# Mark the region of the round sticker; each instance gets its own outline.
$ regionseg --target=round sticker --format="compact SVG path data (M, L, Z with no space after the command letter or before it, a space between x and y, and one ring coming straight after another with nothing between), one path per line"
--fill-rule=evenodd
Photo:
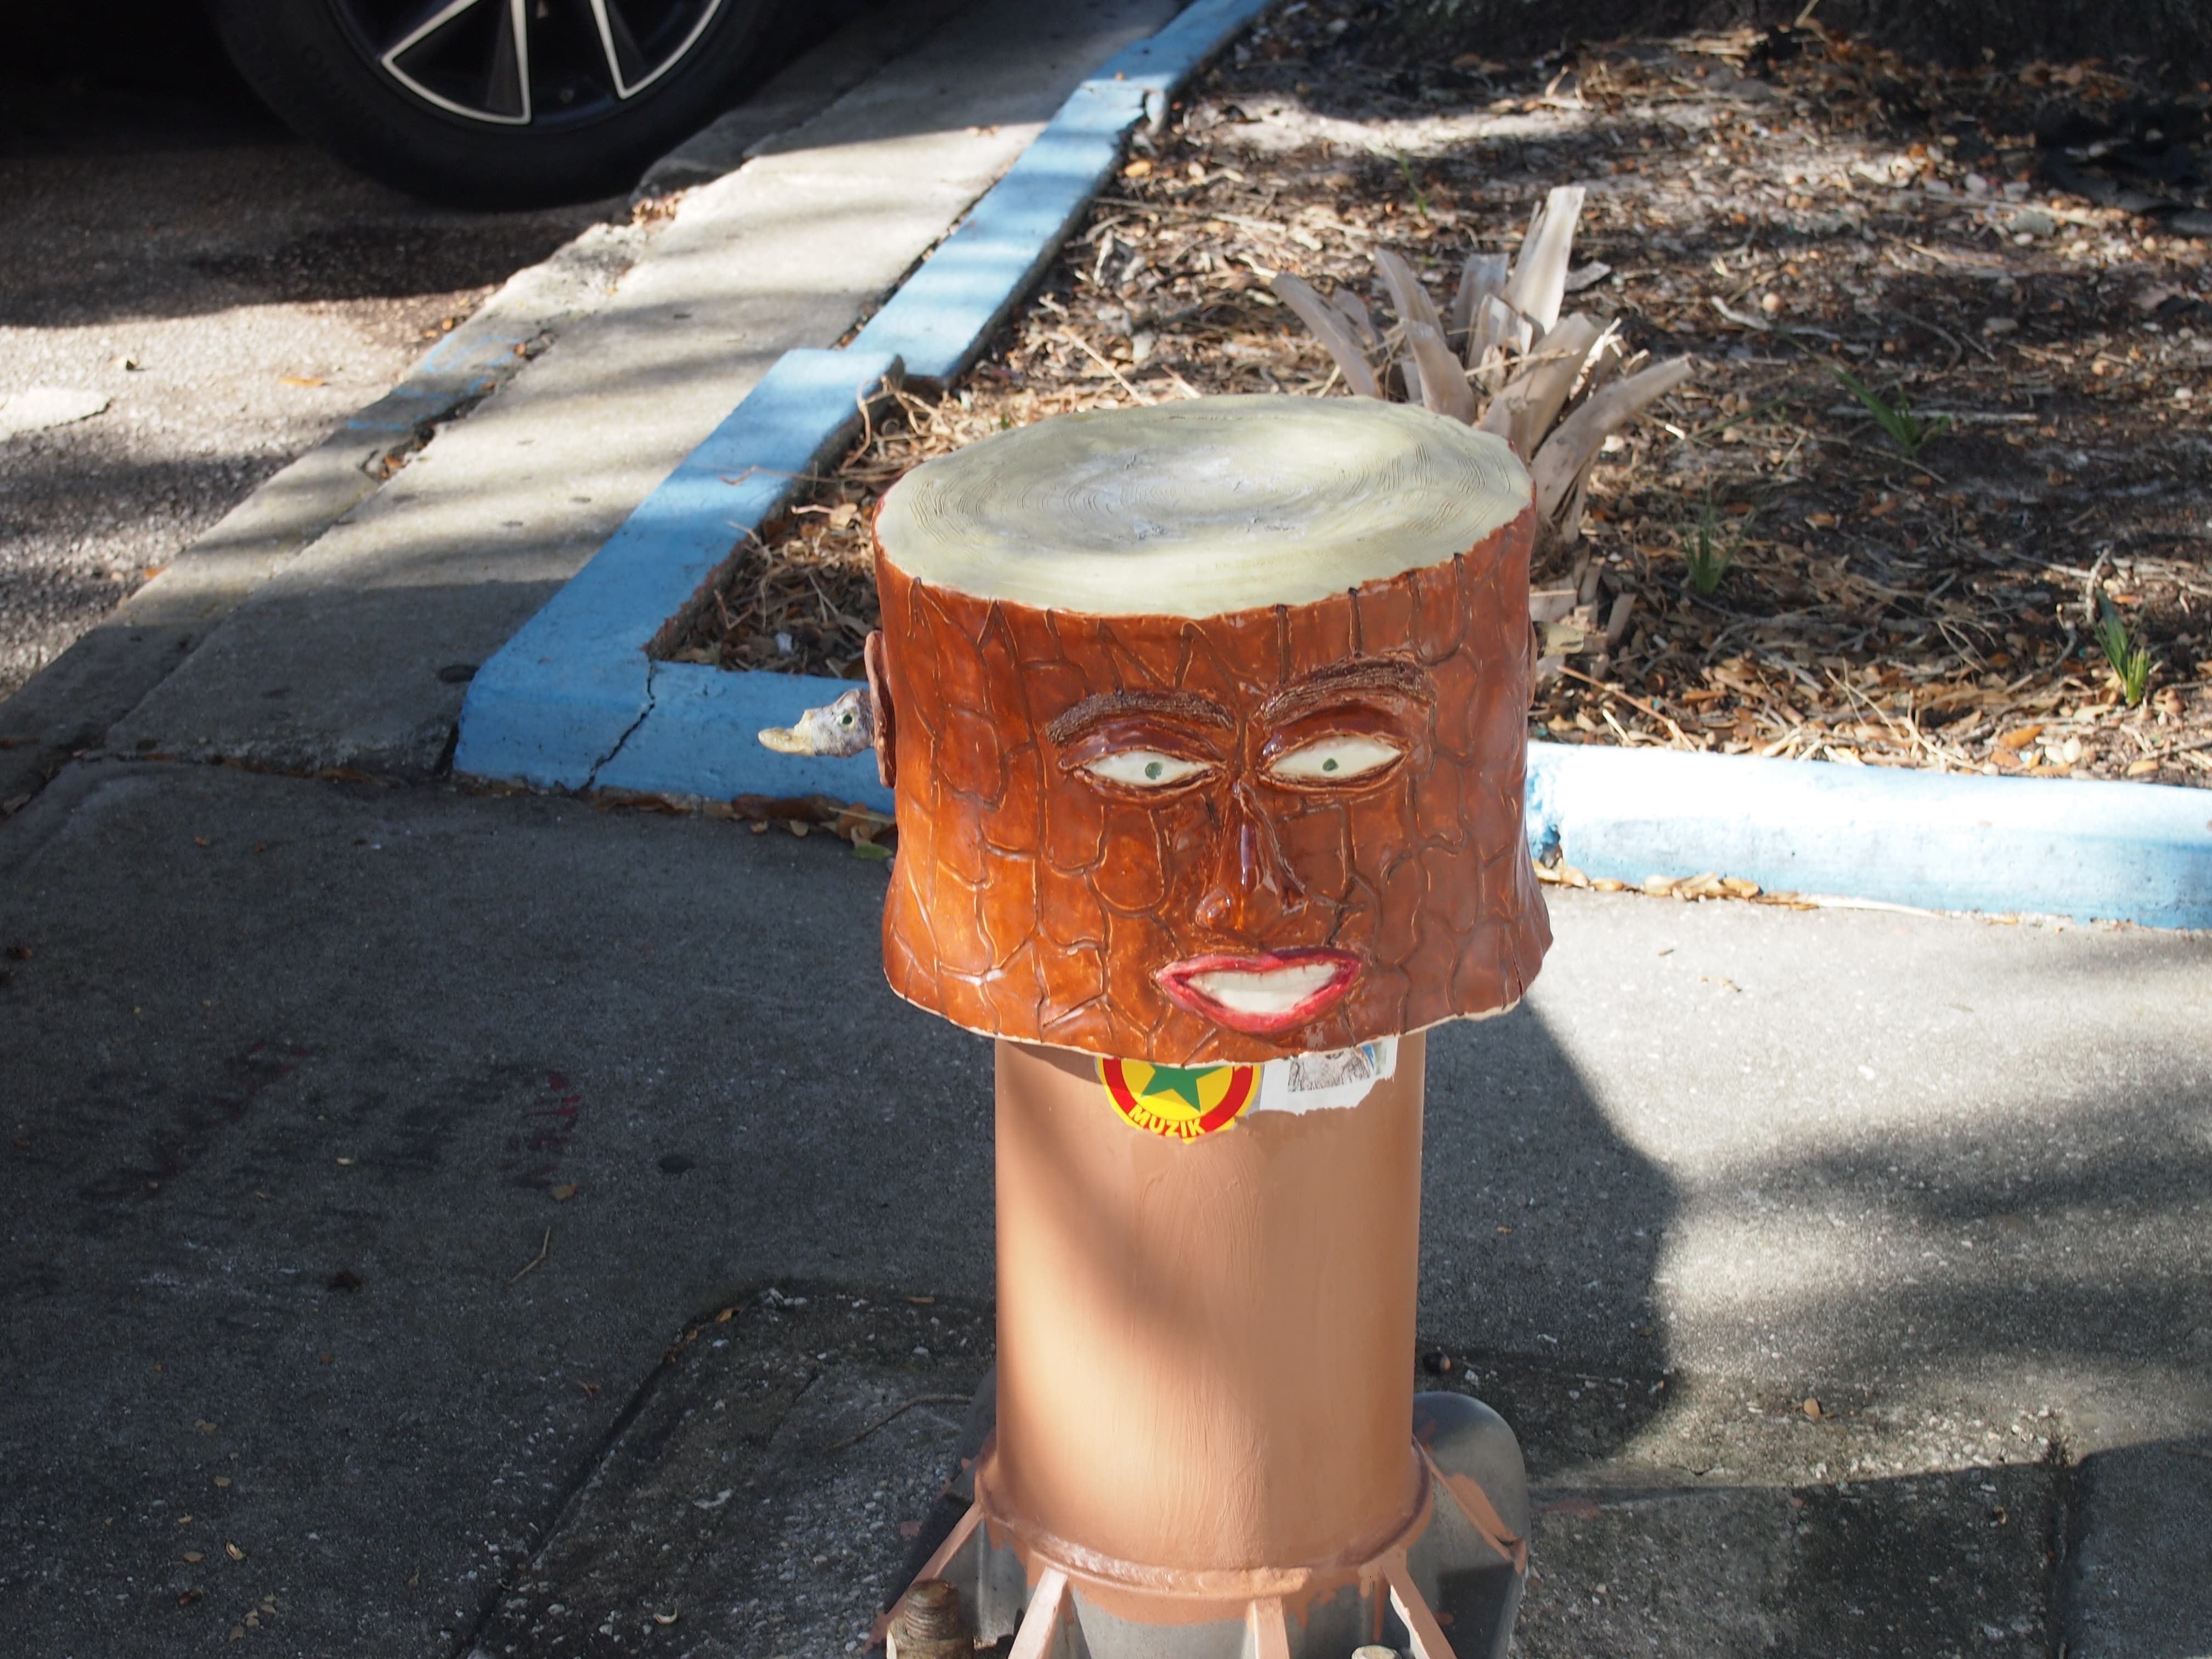
M1224 1127L1237 1119L1257 1093L1260 1066L1249 1064L1224 1064L1183 1068L1139 1061L1103 1059L1097 1060L1098 1076L1115 1109L1131 1125L1165 1137L1190 1141Z

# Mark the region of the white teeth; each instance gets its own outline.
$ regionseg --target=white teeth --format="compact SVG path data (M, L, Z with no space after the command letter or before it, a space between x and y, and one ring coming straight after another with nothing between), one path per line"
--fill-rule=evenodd
M1324 959L1297 963L1264 970L1217 969L1190 975L1188 983L1201 994L1233 1012L1276 1016L1291 1011L1330 983L1340 970L1338 963Z

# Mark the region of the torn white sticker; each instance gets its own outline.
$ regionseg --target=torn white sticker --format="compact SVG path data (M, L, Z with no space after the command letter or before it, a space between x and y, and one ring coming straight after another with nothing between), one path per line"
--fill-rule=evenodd
M1257 1097L1247 1109L1251 1112L1275 1110L1297 1113L1358 1106L1379 1082L1395 1075L1398 1039L1393 1036L1350 1048L1269 1061L1263 1066Z

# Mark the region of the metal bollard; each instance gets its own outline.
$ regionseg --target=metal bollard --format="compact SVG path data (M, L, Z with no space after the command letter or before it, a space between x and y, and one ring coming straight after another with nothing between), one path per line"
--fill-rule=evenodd
M1521 827L1528 680L1527 572L1536 519L1528 474L1502 441L1423 411L1370 400L1253 397L1073 415L998 435L917 469L889 492L875 524L883 626L867 650L875 742L900 829L884 933L886 975L900 996L997 1041L997 1428L975 1470L975 1505L921 1574L953 1585L973 1636L1028 1659L1306 1659L1379 1643L1422 1659L1503 1659L1527 1567L1528 1507L1519 1447L1498 1416L1466 1395L1412 1394L1425 1029L1511 1006L1550 941Z

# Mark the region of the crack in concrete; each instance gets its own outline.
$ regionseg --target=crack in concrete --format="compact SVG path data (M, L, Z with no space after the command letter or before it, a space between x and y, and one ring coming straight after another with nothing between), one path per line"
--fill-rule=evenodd
M659 665L648 656L646 660L645 702L635 720L619 735L611 747L593 763L582 787L584 792L596 787L600 772L615 760L633 735L641 727L656 707L657 691L655 682Z

